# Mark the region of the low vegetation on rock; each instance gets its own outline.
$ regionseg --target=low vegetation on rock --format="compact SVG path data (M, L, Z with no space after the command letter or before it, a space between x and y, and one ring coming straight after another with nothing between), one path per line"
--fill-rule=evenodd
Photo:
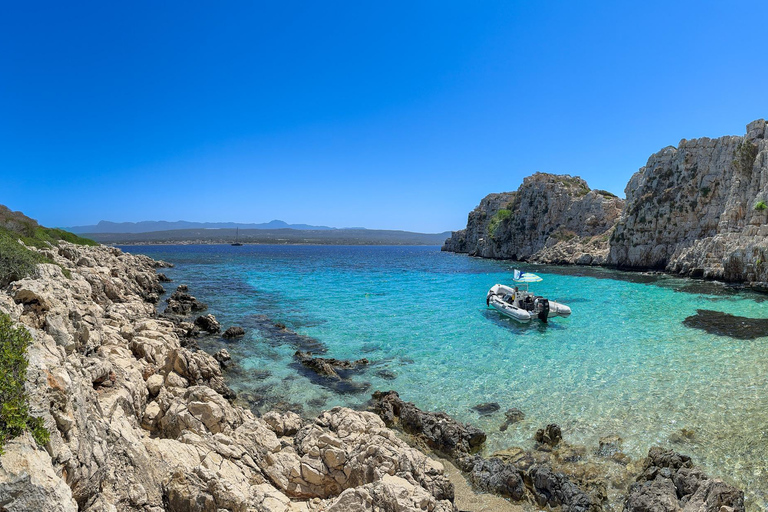
M7 441L20 435L28 430L38 444L43 445L49 441L49 432L44 428L42 418L30 416L28 401L24 385L26 377L28 362L26 355L27 347L32 341L30 333L22 327L14 327L10 317L5 314L0 314L0 452Z
M503 222L511 217L512 211L508 209L501 209L496 212L489 222L487 230L489 236L493 238L496 234L499 227Z
M43 249L58 245L61 240L80 245L94 246L99 244L93 241L59 229L40 226L36 221L18 212L13 212L4 206L0 205L0 286L4 286L11 282L29 276L34 270L36 263L54 263L51 258L39 252L29 249L33 247Z

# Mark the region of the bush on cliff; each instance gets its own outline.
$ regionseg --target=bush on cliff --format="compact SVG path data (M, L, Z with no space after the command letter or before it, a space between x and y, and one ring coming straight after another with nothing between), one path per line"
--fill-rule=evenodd
M24 327L14 327L9 315L0 313L0 454L7 441L29 430L38 444L43 445L48 442L50 435L43 425L42 418L33 417L29 413L28 400L24 386L28 364L27 355L27 348L33 339L30 334Z
M487 230L490 237L494 238L497 230L501 223L507 219L511 217L512 213L510 209L501 209L496 212L489 222Z

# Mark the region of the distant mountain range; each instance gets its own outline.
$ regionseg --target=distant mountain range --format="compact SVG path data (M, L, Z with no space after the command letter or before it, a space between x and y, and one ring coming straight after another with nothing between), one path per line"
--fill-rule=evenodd
M319 230L332 230L337 228L322 226L315 226L304 224L289 224L280 220L275 220L265 223L206 222L172 221L111 222L102 220L97 224L61 228L77 234L112 233L146 233L150 232L192 229L265 229L269 230L280 229Z
M268 244L319 244L342 245L442 245L452 232L428 234L394 230L380 230L360 228L336 228L303 224L290 224L276 219L267 223L254 224L227 222L217 223L209 222L167 221L117 222L101 221L95 225L69 227L64 229L102 243L127 245L138 244L230 243L236 238L242 243Z

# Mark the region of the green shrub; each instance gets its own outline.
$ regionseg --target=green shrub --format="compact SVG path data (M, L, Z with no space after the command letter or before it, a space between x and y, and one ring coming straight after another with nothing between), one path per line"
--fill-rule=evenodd
M765 201L760 200L762 201L757 201L754 206L754 210L758 211L762 211L767 210L768 206Z
M496 212L489 222L487 230L489 235L493 238L495 237L497 229L502 222L510 218L512 214L511 210L507 209L501 209Z
M21 279L30 275L34 270L36 264L46 262L50 263L53 262L41 254L29 249L18 242L18 236L0 228L0 286L4 286L13 281Z
M9 315L0 313L0 454L7 441L20 435L26 431L30 431L37 444L44 445L48 442L50 435L43 425L42 418L33 417L29 413L28 399L24 386L28 363L26 354L28 345L33 341L30 334L24 327L14 327Z

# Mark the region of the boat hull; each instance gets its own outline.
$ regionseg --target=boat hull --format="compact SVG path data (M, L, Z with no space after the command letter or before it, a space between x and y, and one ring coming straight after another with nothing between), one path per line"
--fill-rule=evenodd
M519 322L526 323L531 320L532 316L529 312L504 303L498 299L492 298L490 302L490 306L503 315L513 319Z
M489 291L487 295L487 304L503 315L525 324L535 317L545 322L551 317L568 317L571 313L571 309L566 305L537 296L526 290L521 291L516 287L511 287L496 283Z

